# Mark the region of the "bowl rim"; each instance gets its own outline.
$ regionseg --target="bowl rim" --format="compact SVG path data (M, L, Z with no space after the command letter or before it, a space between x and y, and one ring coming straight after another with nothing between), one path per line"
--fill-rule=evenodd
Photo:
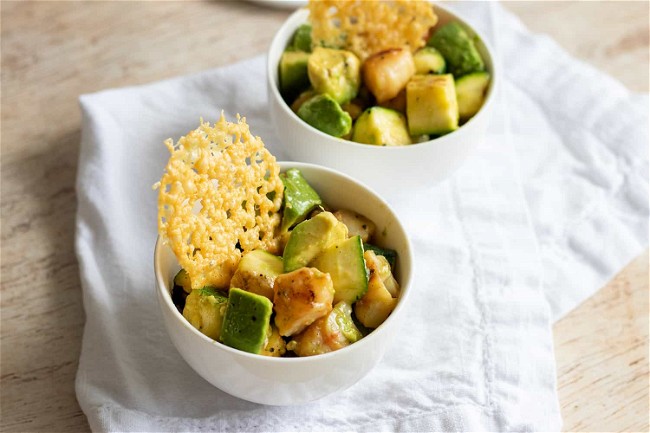
M307 168L324 171L336 176L340 176L349 182L355 183L364 189L382 203L397 223L397 227L401 233L404 241L408 267L401 270L405 282L400 281L400 296L395 308L384 322L360 340L338 350L313 356L284 358L280 357L272 357L246 352L230 347L203 334L190 324L178 310L173 302L166 278L162 274L160 262L163 248L168 248L157 235L154 251L154 273L156 281L156 295L164 301L164 305L180 323L183 327L206 343L219 348L233 355L261 362L297 364L296 363L324 362L331 357L341 356L341 352L357 351L370 344L382 336L388 328L387 323L396 326L400 325L396 316L401 316L412 290L413 273L414 269L412 245L408 234L393 208L375 191L363 183L339 171L323 166L315 164L290 161L279 161L282 171L292 168Z
M490 62L490 83L485 101L478 112L456 130L442 136L422 142L404 146L378 146L351 141L329 135L313 127L298 117L284 100L280 94L278 86L274 79L278 66L271 58L271 52L280 44L286 45L287 40L281 40L279 36L290 27L294 27L293 22L306 18L308 11L305 7L299 8L290 15L276 32L267 51L266 67L267 85L274 98L278 101L281 108L291 119L299 123L308 130L320 137L348 144L354 147L373 149L382 149L378 152L402 152L425 146L433 146L444 141L452 140L465 130L468 125L478 122L477 118L488 116L489 109L494 103L499 83L499 71L493 49L487 38L473 26L459 13L430 0L433 7L442 10L459 21L479 38L484 47Z

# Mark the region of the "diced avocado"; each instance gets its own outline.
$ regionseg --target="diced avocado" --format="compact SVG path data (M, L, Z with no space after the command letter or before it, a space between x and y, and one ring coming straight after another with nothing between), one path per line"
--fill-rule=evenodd
M223 343L231 347L247 352L259 354L264 346L267 339L267 333L274 304L266 297L235 288L229 290L228 302L220 338Z
M415 75L407 86L407 115L410 134L414 136L425 134L441 135L456 130L458 126L459 115L453 75L449 74L442 75Z
M190 294L192 289L191 287L191 283L189 275L185 269L181 269L174 278L174 286L180 286L186 293Z
M316 94L313 89L308 89L300 94L291 104L290 108L291 108L293 112L297 113L297 112L302 105L308 100L315 96Z
M373 251L377 255L384 256L390 265L391 269L394 269L396 263L397 257L397 253L394 249L381 248L375 245L364 243L364 251Z
M283 272L283 265L282 258L263 250L254 250L245 254L240 261L230 283L230 288L239 288L266 297L270 300L273 300L274 293L273 288L274 282L276 277Z
M279 175L284 185L284 207L281 228L281 232L286 232L295 225L303 221L311 211L322 204L322 200L315 190L309 185L298 169L292 168Z
M317 47L313 51L309 58L308 65L308 73L310 82L317 93L331 96L334 100L340 104L346 103L352 99L357 95L360 84L360 61L356 55L349 51L321 47Z
M446 61L439 51L432 47L423 47L414 54L414 58L416 74L442 74L446 72Z
M299 94L310 86L309 78L307 70L308 60L311 54L299 51L285 51L280 60L279 73L280 91L286 101L291 101Z
M283 259L284 267L284 272L290 272L305 266L308 264L331 244L347 237L347 228L337 220L331 212L322 212L312 218L302 222L294 228L285 247ZM343 225L343 229L339 226Z
M311 46L312 42L311 35L312 29L311 25L307 24L303 24L295 31L292 39L291 46L296 50L306 52L311 52Z
M331 313L335 315L335 319L340 331L351 344L361 339L363 336L359 330L355 325L351 315L352 311L351 305L343 301L339 301L334 307Z
M474 72L485 70L485 66L482 58L476 47L472 38L459 22L450 22L439 29L433 34L426 44L435 48L440 52L447 62L447 68L455 77L459 77Z
M223 293L211 287L204 287L204 288L193 290L187 297L183 311L183 316L197 329L205 335L215 340L219 339L222 328L223 319L228 299Z
M322 252L310 265L322 271L330 274L334 287L335 292L334 297L334 304L343 301L352 304L362 297L368 289L368 276L365 264L363 246L360 236L355 236L333 244Z
M390 109L376 106L368 109L358 118L355 124L352 140L356 142L384 146L395 146L411 144L411 138L408 131L405 117L397 111Z
M483 104L485 98L485 94L490 80L490 75L486 72L475 72L456 79L455 85L458 104L459 114L461 120L467 120L477 113Z
M297 115L307 123L319 130L335 137L340 137L349 133L352 126L352 120L349 114L343 110L337 102L328 95L317 95L303 103L301 107L297 110Z

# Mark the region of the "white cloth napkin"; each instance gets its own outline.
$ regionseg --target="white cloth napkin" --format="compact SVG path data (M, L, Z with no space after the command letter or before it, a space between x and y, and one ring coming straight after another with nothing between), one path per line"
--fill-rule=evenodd
M620 84L570 57L548 39L528 33L516 19L499 6L474 3L459 6L472 23L481 28L497 49L505 75L488 139L451 180L388 198L403 219L414 244L416 272L409 318L398 340L383 360L366 378L342 393L300 407L266 407L236 399L209 385L189 368L169 341L155 297L152 261L156 230L156 194L150 187L161 176L168 154L161 142L168 137L177 138L196 126L200 117L216 120L223 108L231 120L237 112L246 115L251 126L280 160L285 158L281 140L275 136L267 111L263 57L227 67L149 85L82 95L83 131L77 187L79 200L76 242L87 318L76 386L78 399L94 431L306 431L559 430L561 425L556 389L551 322L592 293L648 244L648 191L648 98L632 96Z

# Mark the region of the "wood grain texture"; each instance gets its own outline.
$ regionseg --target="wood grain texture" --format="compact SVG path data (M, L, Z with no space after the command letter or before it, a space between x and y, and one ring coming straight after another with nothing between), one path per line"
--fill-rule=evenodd
M80 94L117 86L135 85L224 65L266 52L270 39L289 12L262 8L240 1L178 2L0 2L2 65L0 188L0 308L0 430L5 431L85 431L90 429L73 393L84 319L78 267L73 248L76 202L74 186L79 149L80 121L77 98ZM648 430L648 257L646 253L625 269L598 294L555 325L560 401L567 430ZM613 75L634 91L648 91L648 3L522 3L506 3L532 30L549 33L570 52Z

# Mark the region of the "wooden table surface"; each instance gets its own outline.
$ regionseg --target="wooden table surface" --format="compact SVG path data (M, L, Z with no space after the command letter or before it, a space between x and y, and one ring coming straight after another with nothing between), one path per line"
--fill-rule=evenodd
M1 208L1 431L84 431L90 428L75 399L74 386L84 320L78 267L73 248L76 202L74 186L80 142L80 115L76 99L80 94L112 87L140 84L228 64L265 52L272 35L289 13L234 1L188 2L0 2L2 39ZM648 252L634 260L592 298L554 325L560 403L566 430L611 431L648 431ZM620 79L630 90L648 92L648 3L602 2L505 3L534 31L551 34L567 51Z

